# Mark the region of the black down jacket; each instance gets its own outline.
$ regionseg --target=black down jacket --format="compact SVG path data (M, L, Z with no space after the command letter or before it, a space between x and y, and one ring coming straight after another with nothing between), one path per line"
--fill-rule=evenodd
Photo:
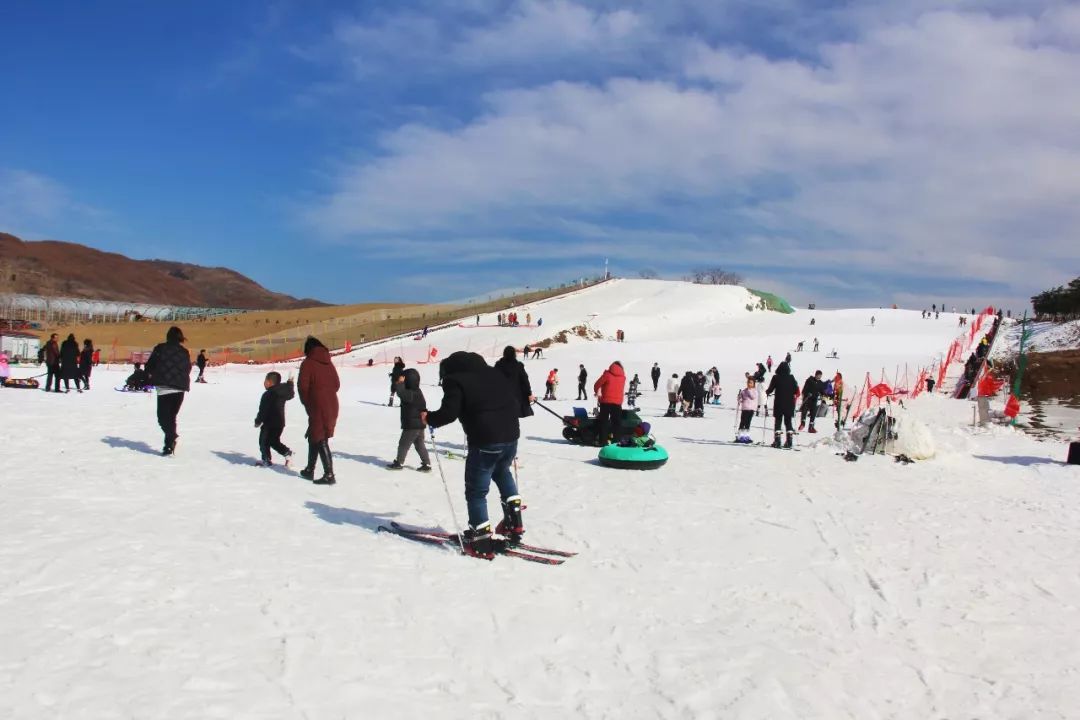
M445 426L459 419L465 431L470 447L512 442L519 439L519 402L516 389L502 373L490 366L478 354L459 351L452 354L440 363L443 391L442 407L427 415L428 425L434 428Z
M420 412L427 410L426 400L420 388L420 376L417 370L411 368L403 371L404 382L395 384L395 392L401 401L400 414L401 429L423 429L424 425Z
M190 390L191 359L188 350L178 342L166 342L157 345L153 350L151 356L145 365L145 369L149 377L149 383L157 387L164 387L186 391Z
M775 393L774 406L774 414L779 415L794 413L795 407L795 397L798 391L798 383L792 375L787 362L782 362L777 366L776 371L771 379L766 391L766 396Z

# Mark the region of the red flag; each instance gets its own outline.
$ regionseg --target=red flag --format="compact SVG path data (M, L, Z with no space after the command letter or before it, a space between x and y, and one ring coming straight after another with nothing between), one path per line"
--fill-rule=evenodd
M880 383L869 389L869 394L879 399L887 396L893 394L892 390L886 383Z
M433 359L437 356L438 352L437 348L431 346L429 354L429 357Z
M1004 384L1004 380L1000 380L992 375L994 374L987 372L979 382L977 387L979 396L988 397L995 395L999 392Z
M1004 414L1010 418L1015 418L1019 414L1020 408L1020 404L1018 398L1014 395L1010 394L1005 406Z

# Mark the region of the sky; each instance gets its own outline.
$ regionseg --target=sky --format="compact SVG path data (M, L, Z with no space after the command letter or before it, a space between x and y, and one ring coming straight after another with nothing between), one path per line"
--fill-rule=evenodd
M1045 0L818 0L479 0L142 2L0 2L0 229L27 239L60 239L127 254L231 267L278 291L335 302L448 300L510 287L542 287L600 273L607 258L614 274L633 278L646 269L674 279L697 267L725 267L799 305L928 307L933 303L1023 308L1032 294L1080 276L1080 4Z

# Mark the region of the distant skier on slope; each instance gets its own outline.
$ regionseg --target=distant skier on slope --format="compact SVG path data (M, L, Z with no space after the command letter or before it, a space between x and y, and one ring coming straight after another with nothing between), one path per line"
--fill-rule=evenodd
M654 364L651 370L651 377L654 389L654 391L658 391L658 385L661 375L661 370L658 363L654 363Z

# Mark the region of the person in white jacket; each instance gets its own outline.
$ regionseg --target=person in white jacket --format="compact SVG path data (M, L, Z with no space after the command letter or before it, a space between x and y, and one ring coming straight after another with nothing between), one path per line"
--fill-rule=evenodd
M680 384L679 376L676 372L668 381L666 386L669 403L669 407L667 413L668 416L676 416L676 406L678 399Z
M737 396L738 407L740 412L739 428L735 441L741 443L751 443L750 430L751 423L758 406L758 392L756 388L756 381L751 377L747 377L746 387L740 390Z

